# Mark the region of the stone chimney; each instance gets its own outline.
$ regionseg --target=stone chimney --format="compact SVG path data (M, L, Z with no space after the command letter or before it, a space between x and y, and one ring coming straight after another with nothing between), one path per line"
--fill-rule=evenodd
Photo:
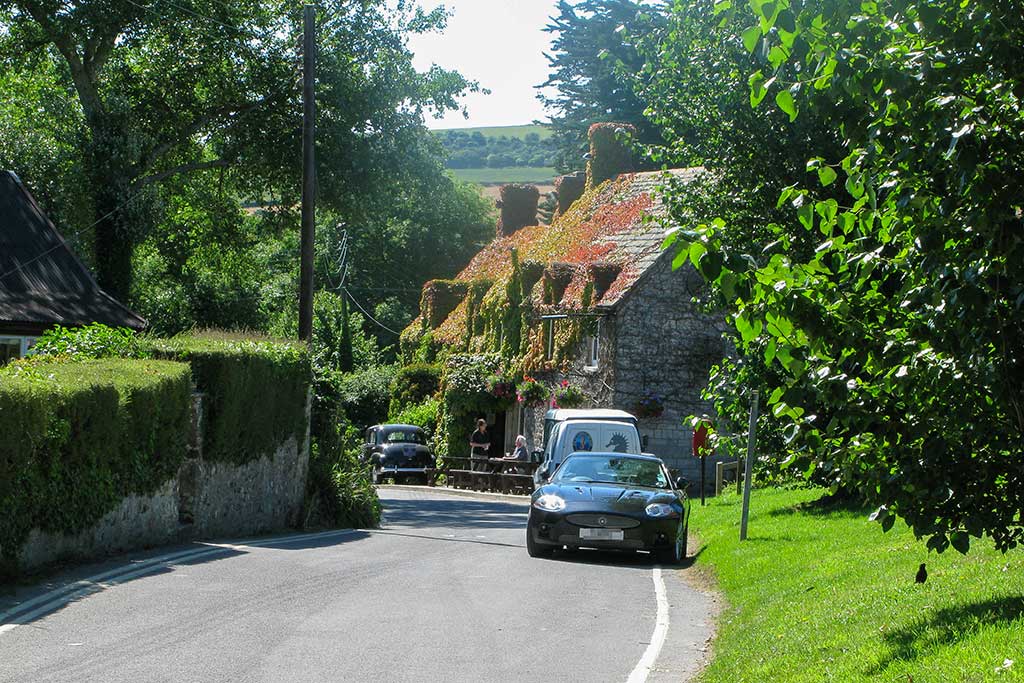
M633 152L628 141L636 135L635 125L617 123L596 123L590 126L588 133L590 144L586 173L587 177L586 186L588 190L609 179L614 178L622 173L632 172L634 168Z
M555 179L554 185L557 196L557 207L556 216L564 214L576 200L580 198L584 192L586 187L586 175L582 172L578 172L561 176Z
M540 193L536 186L523 184L505 184L500 187L500 199L496 204L500 210L500 216L497 227L497 234L507 236L512 234L523 227L537 225L538 221L537 216Z

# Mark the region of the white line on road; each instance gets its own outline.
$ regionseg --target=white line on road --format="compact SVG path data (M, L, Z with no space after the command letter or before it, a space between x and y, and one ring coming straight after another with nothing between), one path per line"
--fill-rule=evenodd
M653 570L653 579L657 604L656 625L650 642L643 655L629 676L627 683L645 683L659 655L667 634L669 625L669 607L666 595L666 590L660 568L656 567Z
M240 551L253 547L260 547L278 543L294 542L355 534L358 530L349 529L297 535L286 535L258 540L217 543L202 543L200 547L160 556L84 578L21 603L0 614L0 635L57 609L78 598L138 577L177 562L193 560L202 557L231 550ZM41 606L26 612L24 611L37 605Z

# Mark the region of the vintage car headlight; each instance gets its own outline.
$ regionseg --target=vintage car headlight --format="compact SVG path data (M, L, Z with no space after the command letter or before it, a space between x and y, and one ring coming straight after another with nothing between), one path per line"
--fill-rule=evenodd
M652 503L646 507L645 511L648 516L658 518L670 517L677 516L677 511L671 505L663 503Z
M552 494L542 494L533 504L533 506L541 510L554 512L563 510L566 506L564 499L559 496Z

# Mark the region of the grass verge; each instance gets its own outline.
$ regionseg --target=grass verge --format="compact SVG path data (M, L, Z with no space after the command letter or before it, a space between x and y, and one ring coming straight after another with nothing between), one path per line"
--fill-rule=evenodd
M952 550L940 555L927 552L908 529L898 526L885 534L877 524L866 521L868 510L830 509L811 504L825 493L820 490L767 490L753 491L747 542L739 542L740 497L733 494L710 500L706 507L695 507L692 527L700 537L696 567L713 574L729 606L722 612L713 659L700 681L711 682L888 681L911 682L1024 680L1024 549L1002 555L978 541L966 557ZM914 581L921 562L927 563L928 579L923 585Z

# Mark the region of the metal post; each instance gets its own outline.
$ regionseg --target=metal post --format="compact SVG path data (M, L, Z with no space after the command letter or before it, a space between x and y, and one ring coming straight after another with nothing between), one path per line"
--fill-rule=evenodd
M747 455L745 471L740 535L740 541L746 540L747 530L754 454L756 437L756 423L758 415L759 399L759 392L754 390L753 394L749 421Z
M313 276L315 216L315 166L314 147L315 125L315 97L314 93L315 73L315 9L313 5L304 5L303 45L303 168L301 210L301 248L300 271L299 338L308 341L312 338L313 303Z
M701 503L701 507L705 505L705 478L706 462L706 458L704 454L700 454L699 458L701 463L700 472Z

